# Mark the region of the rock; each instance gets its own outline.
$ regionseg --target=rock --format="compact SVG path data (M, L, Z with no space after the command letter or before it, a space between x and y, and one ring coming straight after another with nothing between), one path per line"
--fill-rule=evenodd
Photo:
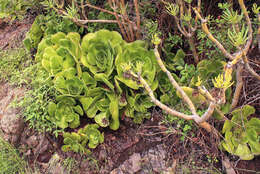
M133 174L141 170L141 155L138 153L134 153L134 154L130 156L129 160L126 160L122 165L121 164L119 168L113 170L110 174Z
M49 161L47 171L44 173L51 174L68 174L68 173L65 169L65 168L62 164L62 160L60 156L58 154L54 154Z
M0 128L2 129L3 133L3 138L11 143L15 145L18 143L19 139L24 127L24 123L22 118L19 117L14 113L10 114L5 114L2 118L0 122Z
M157 173L168 174L172 174L175 169L173 165L172 167L167 166L167 153L162 144L161 144L154 147L153 147L147 151L142 152L141 154L137 153L134 154L130 156L128 160L127 160L117 168L113 170L110 174L135 174L133 173L144 174Z
M149 162L152 167L153 171L157 172L161 172L165 170L166 168L166 163L165 159L166 155L166 151L164 149L163 151L162 145L158 145L156 149L151 149L149 150L147 155L146 158L147 158Z
M99 155L99 159L100 161L104 161L107 157L107 153L105 149L101 149L103 150L100 150Z
M11 102L12 102L14 98L18 98L18 99L22 97L24 93L24 89L13 89L6 84L4 84L0 92L1 96L0 97L0 128L3 132L3 138L11 143L15 145L17 145L24 127L24 123L22 118L17 115L20 111L20 109L16 108L8 107Z
M29 137L26 142L26 144L29 146L27 147L33 148L37 146L38 144L39 143L36 135L32 135L34 136Z

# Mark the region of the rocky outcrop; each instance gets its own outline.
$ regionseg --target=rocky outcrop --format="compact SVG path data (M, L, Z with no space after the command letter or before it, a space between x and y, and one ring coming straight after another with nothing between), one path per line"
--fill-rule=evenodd
M24 126L24 122L22 118L19 115L20 109L18 108L14 108L10 107L10 103L15 99L19 99L20 98L24 95L24 91L23 89L13 88L11 87L7 84L2 84L0 90L0 128L3 133L2 135L5 140L15 145L17 144L21 135L23 131Z

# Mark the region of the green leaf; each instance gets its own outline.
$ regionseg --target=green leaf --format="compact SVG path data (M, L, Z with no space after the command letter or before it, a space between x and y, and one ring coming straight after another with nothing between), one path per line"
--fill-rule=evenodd
M82 116L84 113L81 107L82 106L76 105L78 106L73 107L74 111L80 115Z
M66 36L66 34L62 32L59 32L51 36L51 42L54 44L58 45L60 40L65 38Z
M66 137L66 139L65 137L63 141L64 143L65 144L73 144L74 142L72 138L70 137Z
M106 75L107 79L110 76L113 71L114 67L114 61L115 59L122 50L123 42L124 42L120 34L116 32L112 32L107 30L100 30L94 33L90 33L83 37L82 43L81 45L83 53L83 56L81 57L81 61L84 66L88 67L91 72L95 75L98 73L102 73Z
M110 100L109 110L112 117L111 120L109 127L110 125L110 129L115 130L117 130L118 129L120 124L119 121L119 101L118 97L114 94L107 94L107 95Z
M100 114L96 115L94 119L95 119L95 122L102 127L107 127L109 125L109 121L108 116L106 112L101 112Z
M94 77L95 80L98 81L104 82L110 89L114 90L114 85L110 82L109 81L107 77L104 73L97 73L99 74L95 74Z
M233 125L231 121L230 120L226 120L224 124L222 129L222 133L230 132L232 128Z
M142 41L137 41L130 43L126 44L122 53L120 53L116 59L115 63L118 75L116 79L120 81L129 87L133 89L139 89L139 87L144 87L137 81L139 80L135 78L130 75L128 75L125 69L124 65L129 65L131 66L131 70L136 74L141 73L140 75L145 79L150 86L152 86L152 84L155 80L155 75L158 69L158 65L153 51L148 51L148 50L144 48L143 43ZM143 66L138 66L141 65Z
M87 113L86 113L89 118L94 118L95 117L97 112L98 112L98 109L96 105L93 105L90 107L89 108L87 111Z
M88 72L83 72L82 75L82 80L84 81L85 85L87 85L88 87L88 85L92 87L96 87L97 82L96 81Z
M79 115L75 114L73 114L74 118L72 119L74 120L69 123L69 127L73 129L78 128L76 127L80 126L80 122Z
M260 119L256 118L251 118L249 122L248 122L246 126L250 129L250 128L254 129L257 133L258 134L260 134Z
M55 115L56 105L55 103L51 102L48 104L48 113L50 116L54 116Z
M63 145L61 148L63 152L67 152L71 150L71 145Z
M81 102L81 103L83 107L84 112L87 114L87 112L91 104L93 103L94 99L91 97L83 97L78 100Z
M241 160L251 160L255 157L254 156L250 151L247 145L243 144L239 144L234 154L240 157Z

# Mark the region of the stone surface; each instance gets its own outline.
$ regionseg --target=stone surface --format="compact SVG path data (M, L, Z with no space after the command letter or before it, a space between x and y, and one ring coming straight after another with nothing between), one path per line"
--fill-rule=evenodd
M13 88L6 84L1 84L0 97L0 129L2 130L3 134L3 138L13 144L16 145L18 142L24 127L24 124L23 119L18 116L18 113L21 111L17 108L15 108L9 107L9 105L14 99L18 99L23 96L24 92L24 90L23 89Z
M45 173L48 174L68 174L68 173L65 169L65 168L62 164L62 159L58 154L54 154L47 165L43 164L46 168Z
M110 174L145 174L156 173L171 174L171 167L170 169L168 165L167 167L167 153L165 149L164 150L163 145L158 145L154 147L153 147L148 150L141 153L135 153L127 160L117 168L113 170Z
M126 160L122 165L121 164L119 168L113 170L110 174L133 174L141 170L141 155L139 153L135 153L129 157L129 160Z

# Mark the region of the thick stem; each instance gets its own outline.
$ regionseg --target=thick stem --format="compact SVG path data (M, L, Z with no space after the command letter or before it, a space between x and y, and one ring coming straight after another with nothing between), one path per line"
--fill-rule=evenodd
M215 102L211 102L206 112L200 117L196 120L195 121L200 124L201 123L205 122L206 121L210 118L213 113L216 106Z
M244 51L246 55L252 42L252 37L253 33L251 21L249 17L248 13L243 0L238 0L240 7L241 8L243 13L245 16L247 22L248 28L248 39L246 44L244 48Z
M141 33L140 35L141 27L141 20L139 10L138 4L138 0L134 0L134 4L136 13L137 25L136 38L139 39L141 38Z
M180 19L179 21L178 17L174 16L174 18L176 22L178 28L181 33L186 37L188 37L188 33L184 30L182 28L180 24Z
M243 80L242 76L243 66L240 64L239 63L236 71L236 86L233 98L232 100L231 109L232 110L237 106L239 99L240 95L243 85Z
M260 53L260 25L259 23L258 32L258 37L257 35L258 43L258 48ZM258 20L260 24L260 12L258 15Z
M188 106L190 109L193 115L197 115L196 112L195 106L194 105L190 99L187 95L178 84L174 79L170 72L167 70L160 57L160 55L158 51L158 45L156 45L154 49L154 52L158 63L163 72L165 72L167 75L171 83L177 90L178 91L179 91L183 99L188 105Z
M158 106L163 110L172 115L174 115L180 118L182 118L186 120L193 120L193 117L182 113L175 110L171 108L170 108L156 99L154 95L152 90L146 81L140 76L138 77L140 82L144 87L148 93L148 94L151 98L152 102L156 104Z
M196 63L197 65L199 62L199 57L197 53L193 38L192 36L190 37L188 37L188 41L192 51L192 53Z
M136 77L138 77L139 81L144 87L148 93L148 94L151 98L152 102L165 111L169 114L173 116L176 116L183 119L188 120L193 120L201 127L205 129L209 132L213 131L212 130L211 125L206 122L206 118L207 120L213 112L212 111L212 107L210 106L208 110L204 115L203 120L200 120L200 118L197 114L193 115L187 115L183 113L177 111L160 102L160 101L156 99L154 95L152 90L146 81L140 76L138 76L132 72L130 73ZM214 109L213 110L214 112Z
M252 75L259 80L260 80L260 75L259 75L253 70L249 64L248 58L247 57L244 51L242 49L243 60L245 64L246 69L252 74L250 75Z
M234 58L231 54L227 52L227 51L220 42L216 39L215 38L211 33L208 28L207 24L207 20L203 18L202 17L198 11L198 10L194 8L194 11L198 17L201 21L202 30L206 33L208 37L221 51L224 55L226 57L230 59L231 60L235 59Z

